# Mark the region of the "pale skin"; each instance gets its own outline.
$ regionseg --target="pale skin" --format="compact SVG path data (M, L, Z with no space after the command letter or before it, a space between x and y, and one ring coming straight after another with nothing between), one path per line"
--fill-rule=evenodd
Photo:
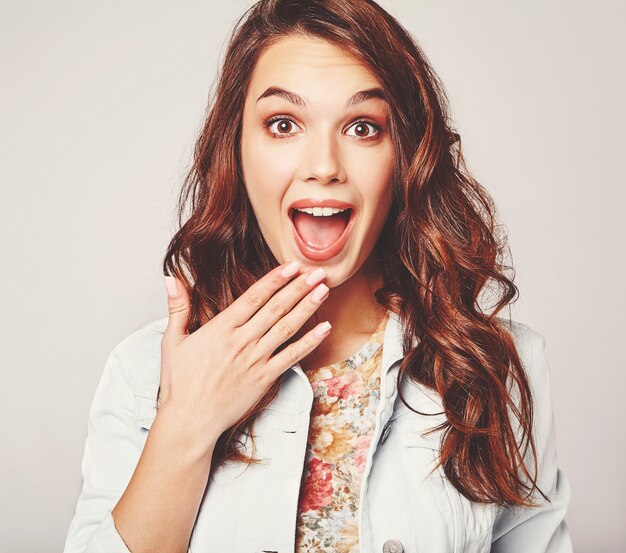
M249 197L264 238L280 263L297 259L306 268L322 266L328 275L323 282L331 288L329 299L317 310L321 320L329 320L333 329L326 340L299 363L304 370L341 361L353 354L376 329L386 311L374 300L374 292L381 284L380 272L370 261L369 257L386 219L392 200L391 180L394 162L394 150L388 127L388 104L384 99L373 97L346 109L344 104L356 92L382 86L380 82L368 68L339 48L321 39L290 36L284 38L265 51L257 61L247 93L243 115L241 152L244 178ZM348 243L336 257L321 262L310 260L299 251L290 230L286 207L295 200L309 197L339 199L355 205L357 220ZM298 94L306 103L305 108L277 95L258 99L268 87L277 87ZM262 124L272 116L288 115L290 120L275 120L269 128ZM364 127L357 129L359 120L365 120ZM304 324L301 334L311 327ZM382 128L380 133L370 122Z
M369 256L385 220L391 201L392 146L387 132L369 141L354 136L354 121L362 117L387 127L387 103L373 98L346 110L343 105L353 93L381 85L364 67L334 47L320 41L287 38L270 47L258 61L245 103L242 148L247 188L264 237L281 264L262 277L229 306L190 335L187 331L190 308L189 296L182 286L168 288L168 324L161 343L160 405L135 470L112 515L118 533L133 553L155 551L186 552L207 482L215 445L220 435L238 421L265 395L272 384L297 360L304 369L346 359L376 328L386 311L374 301L373 292L380 283L380 275ZM316 301L313 294L320 282L305 282L317 265L303 258L288 234L286 208L294 199L319 196L351 202L356 208L356 221L351 238L338 256L323 263L331 295ZM261 119L278 111L290 113L303 130L293 138L277 139L270 137ZM306 111L269 97L255 105L256 99L269 85L283 87L307 99ZM328 335L317 335L309 320L317 311L334 326ZM302 267L288 276L282 273L290 260L302 261ZM272 353L292 336L298 338L277 354ZM368 126L359 129L369 137Z

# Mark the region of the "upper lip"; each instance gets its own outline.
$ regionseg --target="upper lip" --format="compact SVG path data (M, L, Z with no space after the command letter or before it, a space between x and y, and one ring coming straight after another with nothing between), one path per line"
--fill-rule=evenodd
M291 215L293 208L298 208L330 207L341 209L350 209L354 210L353 204L335 199L326 199L304 198L305 199L300 199L293 202L289 205L288 210L289 215Z

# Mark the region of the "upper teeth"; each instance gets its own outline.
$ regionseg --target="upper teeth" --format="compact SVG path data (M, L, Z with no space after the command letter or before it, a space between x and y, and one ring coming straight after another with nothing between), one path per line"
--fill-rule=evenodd
M315 207L313 208L293 208L299 211L304 212L314 216L328 216L336 214L345 211L347 209L341 209L329 207Z

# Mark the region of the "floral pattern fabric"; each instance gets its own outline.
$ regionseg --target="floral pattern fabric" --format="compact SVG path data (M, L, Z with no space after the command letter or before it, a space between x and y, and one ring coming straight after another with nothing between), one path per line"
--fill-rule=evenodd
M358 553L358 515L359 495L363 471L375 424L375 415L380 397L380 371L384 333L388 317L387 313L376 330L359 350L345 361L307 371L314 393L306 455L299 499L296 532L296 551L302 553L314 551L320 553Z

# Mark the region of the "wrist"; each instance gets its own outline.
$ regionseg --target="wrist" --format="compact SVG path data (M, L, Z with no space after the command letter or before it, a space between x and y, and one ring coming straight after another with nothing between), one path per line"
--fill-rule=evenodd
M176 451L185 451L194 457L200 459L211 458L216 443L222 432L215 424L205 422L188 410L169 401L162 401L158 408L157 413L152 425L151 432L157 427L158 433L167 436L168 442L175 445Z

